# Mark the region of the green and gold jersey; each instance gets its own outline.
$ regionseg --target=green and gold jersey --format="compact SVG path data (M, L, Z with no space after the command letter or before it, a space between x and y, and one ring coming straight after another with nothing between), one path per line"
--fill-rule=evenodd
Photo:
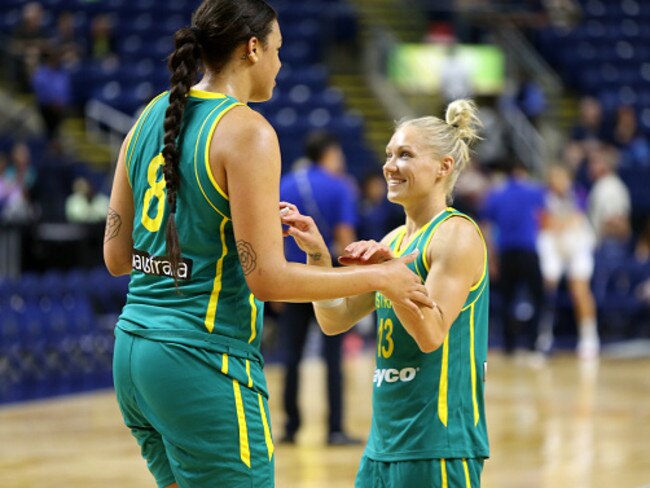
M177 342L262 361L259 349L262 330L263 303L256 299L247 285L234 238L228 197L215 181L210 168L209 157L210 143L218 123L229 110L242 104L233 98L220 94L190 90L180 135L179 185L176 217L182 260L177 274L178 289L175 285L170 264L166 256L165 230L169 213L163 172L163 123L169 102L168 93L161 94L148 105L138 120L126 149L125 161L134 201L132 270L127 301L117 325L126 331L156 340Z
M373 381L373 413L371 431L365 453L371 459L379 461L397 461L442 458L488 458L489 452L484 405L484 386L487 355L489 290L486 254L486 263L482 278L473 286L463 307L440 348L428 354L422 352L415 341L402 326L388 299L380 293L375 294L378 324L377 339L377 365ZM442 223L451 218L470 218L449 207L422 228L405 247L401 248L405 233L404 227L389 244L394 253L400 255L419 249L419 257L408 266L425 281L429 271L426 250L433 235Z

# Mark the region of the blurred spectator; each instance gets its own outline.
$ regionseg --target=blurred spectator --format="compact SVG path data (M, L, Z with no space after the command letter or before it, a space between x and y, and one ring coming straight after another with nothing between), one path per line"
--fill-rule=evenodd
M88 48L88 56L94 60L96 60L111 64L117 62L117 41L113 29L111 18L105 14L98 14L92 21L90 31L90 38Z
M7 173L9 163L6 154L0 152L0 215L2 215L3 209L8 200L12 190L12 183L9 179Z
M358 239L365 240L374 240L379 241L391 231L399 226L404 224L403 212L399 206L390 202L386 198L386 181L383 175L377 172L368 174L364 179L362 183L362 196L359 208L359 223L357 229Z
M548 192L546 196L546 211L542 230L539 235L538 244L542 274L544 278L547 292L547 313L542 322L537 344L539 350L546 352L550 350L553 342L553 325L557 291L561 278L566 275L578 327L578 338L577 353L580 358L589 359L598 356L599 344L596 316L596 306L590 285L590 281L594 271L594 259L595 237L586 215L583 205L573 190L571 174L565 166L556 165L550 168L548 176Z
M480 166L475 161L471 161L469 165L462 171L455 186L454 195L454 207L462 212L466 213L474 217L479 216L481 204L490 188L490 181L482 171Z
M325 132L315 132L306 137L306 156L311 164L296 169L284 175L281 181L281 199L296 205L301 213L308 215L314 219L331 251L334 261L340 255L345 247L356 239L357 209L356 194L347 179L342 175L345 171L345 158L340 144L334 136ZM286 370L284 389L284 405L286 416L285 432L280 442L293 443L301 424L301 417L298 403L299 381L299 368L308 335L310 323L315 319L312 303L285 303L280 311L279 322L285 336ZM341 367L343 334L331 336L321 335L324 355L327 366L327 386L329 413L327 443L331 445L356 444L361 441L350 437L343 431L343 376ZM305 262L306 258L293 239L287 239L284 244L287 261Z
M630 223L631 203L630 194L626 186L616 172L618 154L616 150L610 146L602 145L600 149L590 152L588 162L589 172L593 182L588 198L588 213L599 243L607 241L625 246L630 236Z
M546 110L548 106L545 94L540 84L535 80L528 76L523 76L519 82L515 98L515 102L518 107L530 121L534 126L538 127L540 118Z
M36 175L35 171L31 165L31 155L29 147L23 143L16 143L12 149L11 156L11 164L3 171L3 181L7 195L2 210L2 220L12 222L25 222L30 220L33 216L30 200L30 191L33 187L36 179Z
M486 105L481 105L479 111L479 117L483 125L484 129L481 134L485 137L478 144L476 148L476 156L481 163L486 166L492 166L507 159L510 153L511 142L509 133L506 129L502 116L497 110Z
M650 217L647 217L644 225L642 230L639 235L635 246L634 253L635 260L640 263L646 263L650 262Z
M562 164L567 167L570 172L574 175L574 185L581 197L586 196L593 183L589 175L587 160L587 152L583 146L579 141L569 141L562 149Z
M60 126L63 121L71 101L71 81L69 73L61 66L59 52L49 49L43 52L43 62L35 71L33 79L33 85L41 115L45 124L48 141L53 142L57 140Z
M47 42L47 34L42 26L43 18L43 10L40 4L36 2L32 2L25 4L23 8L21 21L14 31L11 40L12 65L18 87L21 91L26 92L30 91L30 82L34 70L39 62L42 51L45 47Z
M57 19L57 26L55 34L50 43L53 49L58 53L61 60L61 64L66 68L72 68L76 66L83 56L84 50L81 39L77 34L75 27L75 22L74 15L70 12L62 12Z
M621 156L621 167L632 168L650 167L650 145L646 137L639 129L637 122L637 118L634 107L624 105L617 108L617 113L616 124L613 133L613 144L619 149Z
M572 128L571 135L571 140L580 142L584 144L590 141L602 141L607 139L607 129L603 120L602 108L600 102L596 99L592 97L583 97L580 102L580 111L578 123Z
M109 204L109 198L105 195L96 191L87 179L80 177L73 182L73 190L66 200L65 205L66 218L69 222L80 223L98 223L105 222Z
M473 90L471 76L472 72L470 67L463 58L456 43L451 43L446 49L446 55L441 65L441 91L445 101L445 105L457 99L471 97Z
M522 163L517 161L508 168L509 176L503 184L494 188L487 196L483 207L482 216L487 223L486 232L490 246L496 244L498 259L493 253L492 267L498 268L498 278L502 298L501 313L505 354L512 354L516 348L521 326L525 324L525 347L531 351L535 350L535 344L544 297L543 283L536 249L541 217L544 211L544 190L542 186L530 180L527 169Z

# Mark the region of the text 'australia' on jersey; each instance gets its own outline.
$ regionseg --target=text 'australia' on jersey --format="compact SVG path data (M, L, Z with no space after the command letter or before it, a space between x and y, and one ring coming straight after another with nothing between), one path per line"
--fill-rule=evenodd
M152 338L204 347L261 360L259 349L262 332L263 303L256 299L248 288L240 262L234 237L228 197L215 181L210 168L209 156L210 144L218 123L228 111L243 104L230 97L220 94L191 90L186 105L180 137L179 181L175 216L182 256L177 274L178 288L174 282L171 264L166 255L165 231L169 212L163 168L163 123L169 102L168 93L163 93L151 102L142 113L127 144L125 158L128 176L134 198L133 261L127 303L117 325L129 332Z

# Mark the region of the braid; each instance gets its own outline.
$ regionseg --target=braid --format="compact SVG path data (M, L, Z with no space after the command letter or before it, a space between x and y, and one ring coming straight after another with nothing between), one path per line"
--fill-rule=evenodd
M196 28L182 28L175 35L175 50L170 56L168 65L171 72L171 85L169 97L169 105L165 113L164 126L164 147L162 153L164 158L163 173L166 181L167 199L170 211L166 228L166 239L167 255L172 267L174 280L177 286L177 272L181 257L181 251L175 217L180 178L179 171L180 152L178 139L181 129L184 110L187 102L187 96L197 77L199 62L201 58L201 51Z

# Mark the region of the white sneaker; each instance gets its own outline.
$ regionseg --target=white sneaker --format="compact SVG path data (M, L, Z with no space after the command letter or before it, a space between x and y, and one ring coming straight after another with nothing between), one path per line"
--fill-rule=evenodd
M552 331L544 331L539 334L537 338L535 347L537 351L544 354L548 354L551 350L554 342L554 337Z
M595 337L584 338L579 340L577 346L576 351L579 358L585 360L589 360L598 358L599 354L600 346L599 338L597 336Z

